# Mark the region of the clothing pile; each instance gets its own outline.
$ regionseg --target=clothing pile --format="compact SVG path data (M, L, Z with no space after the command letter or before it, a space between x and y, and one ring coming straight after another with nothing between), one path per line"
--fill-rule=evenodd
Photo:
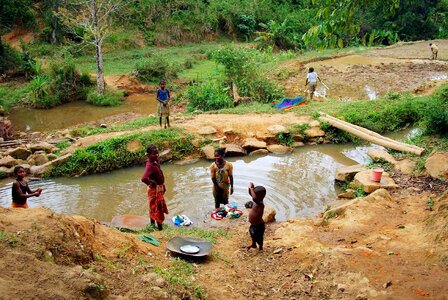
M211 214L211 218L215 219L216 220L220 220L226 217L233 219L236 219L240 217L243 213L242 211L238 209L236 203L231 203L233 204L226 204L225 206L215 209Z
M189 226L193 224L193 222L185 215L177 215L173 217L172 220L175 226Z

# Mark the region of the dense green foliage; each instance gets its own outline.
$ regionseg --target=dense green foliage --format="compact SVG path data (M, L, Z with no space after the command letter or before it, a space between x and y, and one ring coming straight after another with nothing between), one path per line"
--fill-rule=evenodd
M157 55L142 59L137 62L135 68L137 73L137 77L142 80L148 82L157 82L163 79L172 79L177 77L178 68L174 64L169 62L165 56Z
M186 96L189 101L187 106L187 110L191 112L197 110L205 111L216 110L226 108L232 106L232 101L229 95L229 87L224 86L218 82L214 81L209 81L198 85L190 86L186 92Z
M34 66L35 62L27 53L18 51L11 47L11 46L0 41L0 74L8 73L14 76L24 76L27 78L34 74Z
M107 140L85 148L77 149L67 162L53 168L49 175L52 176L69 176L78 175L82 173L92 174L105 172L127 167L144 163L146 159L145 154L146 149L149 144L154 144L160 149L164 149L166 141L168 142L171 153L174 159L178 159L192 152L194 148L191 142L192 136L178 129L157 130L138 133L122 136ZM132 152L127 149L128 142L136 142L141 142L141 147L136 151Z
M443 136L448 136L448 85L444 85L438 90L432 98L435 100L429 102L424 111L424 122L427 134L437 134Z
M7 30L11 28L15 25L25 27L35 26L35 14L33 10L31 5L33 1L31 0L5 0L0 2L0 32Z
M256 50L248 48L227 47L213 52L212 56L215 61L225 66L226 70L226 74L229 82L235 84L238 88L238 93L242 96L246 96L250 97L252 101L265 102L269 103L282 97L283 94L279 87L272 81L262 74L260 66L262 63L266 62L266 54Z
M74 62L69 59L61 59L51 63L48 69L41 70L40 64L36 64L36 75L30 83L31 89L32 90L31 101L33 106L39 108L48 108L65 103L78 100L85 100L87 96L88 87L92 85L88 75L82 75L76 70Z

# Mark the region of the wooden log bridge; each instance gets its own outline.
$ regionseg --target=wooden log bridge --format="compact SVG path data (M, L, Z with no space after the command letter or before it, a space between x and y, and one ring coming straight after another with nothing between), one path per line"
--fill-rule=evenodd
M319 120L328 122L332 126L349 133L369 142L388 148L398 151L403 152L408 152L420 156L425 149L418 147L414 145L407 144L400 142L394 140L383 136L377 133L367 129L336 118L324 113L320 112Z

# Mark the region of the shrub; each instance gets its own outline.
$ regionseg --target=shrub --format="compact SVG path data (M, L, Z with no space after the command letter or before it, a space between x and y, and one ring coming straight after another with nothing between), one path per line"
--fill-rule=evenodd
M171 79L177 77L177 72L176 67L172 65L167 62L167 58L162 56L151 56L153 57L138 60L135 67L137 72L137 77L142 80L149 82L155 82L159 81L163 79Z
M186 93L186 97L188 98L188 102L187 109L191 112L195 110L207 111L220 109L230 107L232 106L232 101L229 96L228 92L229 88L222 85L217 82L208 82L198 85L189 87Z
M73 61L69 59L61 60L51 63L50 68L42 72L38 63L36 69L37 74L31 82L32 98L32 103L35 108L49 108L60 104L78 100L85 100L87 95L87 88L92 84L88 76L89 75L81 75L76 69Z
M20 52L11 47L10 45L0 42L0 74L4 74L8 73L15 76L23 76L27 77L34 74L34 68L35 62L28 54L24 52Z
M98 94L95 90L91 90L87 95L87 97L86 102L92 104L96 106L117 106L122 104L123 100L123 93L119 91L115 91L107 90L102 94Z
M228 80L232 82L236 85L241 96L249 96L254 101L269 103L283 96L283 94L278 86L272 81L267 78L260 70L260 65L267 60L265 55L260 51L252 49L228 47L216 51L212 53L212 58L219 63L224 65L226 69L226 73Z
M417 97L410 95L406 95L401 99L396 99L392 100L384 99L380 99L373 101L362 101L348 104L341 109L340 114L346 121L369 129L381 133L389 131L393 131L404 128L419 121L423 118L423 114L425 108L432 99L425 97Z
M443 87L439 89L433 97L433 101L429 102L424 111L424 123L426 126L426 134L435 134L443 136L448 136L448 85L444 85Z

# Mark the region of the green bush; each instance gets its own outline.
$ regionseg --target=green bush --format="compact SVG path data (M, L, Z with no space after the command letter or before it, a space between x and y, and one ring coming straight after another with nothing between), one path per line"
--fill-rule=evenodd
M64 60L58 60L50 64L50 68L41 72L39 63L36 67L37 74L30 83L32 94L32 105L37 108L49 108L61 104L73 101L86 99L88 87L92 85L88 75L82 75L76 70L74 62L70 59L66 59Z
M0 40L0 74L9 74L17 76L23 76L27 77L34 74L34 68L35 62L27 53L18 51L13 48L8 44L2 43Z
M102 94L98 94L96 90L90 90L92 91L88 92L86 102L92 104L96 106L117 106L121 105L124 99L123 93L119 91L115 91L107 90Z
M231 107L232 105L232 101L229 96L228 92L229 88L222 85L217 82L208 82L198 85L189 87L186 92L186 96L188 100L187 110L191 112L195 110L207 111L214 110Z
M267 56L262 52L254 49L229 47L212 52L212 57L215 61L225 66L228 80L234 83L238 87L238 91L241 96L250 96L252 101L268 103L283 97L281 90L273 81L268 79L260 70L260 65L267 61Z
M380 99L372 101L363 101L347 104L341 109L339 114L348 122L364 127L377 132L382 133L389 131L395 131L406 127L423 119L423 113L428 103L434 100L430 97L418 97L410 95L406 95L400 99L395 99L391 100L387 99Z
M445 85L437 91L433 97L433 101L429 102L424 111L424 123L426 127L426 134L435 134L443 136L448 136L448 85Z
M191 135L177 129L171 129L165 130L156 130L131 134L110 139L98 143L84 148L77 149L70 158L64 163L53 168L48 175L51 176L71 176L86 172L89 174L101 173L136 165L143 164L146 159L145 153L146 149L149 144L155 144L161 151L168 144L174 159L179 159L184 156L193 152L194 148L191 142L193 138ZM126 146L129 141L139 141L142 146L137 152L130 152Z
M176 78L178 70L174 65L168 63L166 57L160 56L152 56L152 57L139 60L136 64L135 68L137 72L137 77L141 80L148 82L157 82L164 79L169 79Z

